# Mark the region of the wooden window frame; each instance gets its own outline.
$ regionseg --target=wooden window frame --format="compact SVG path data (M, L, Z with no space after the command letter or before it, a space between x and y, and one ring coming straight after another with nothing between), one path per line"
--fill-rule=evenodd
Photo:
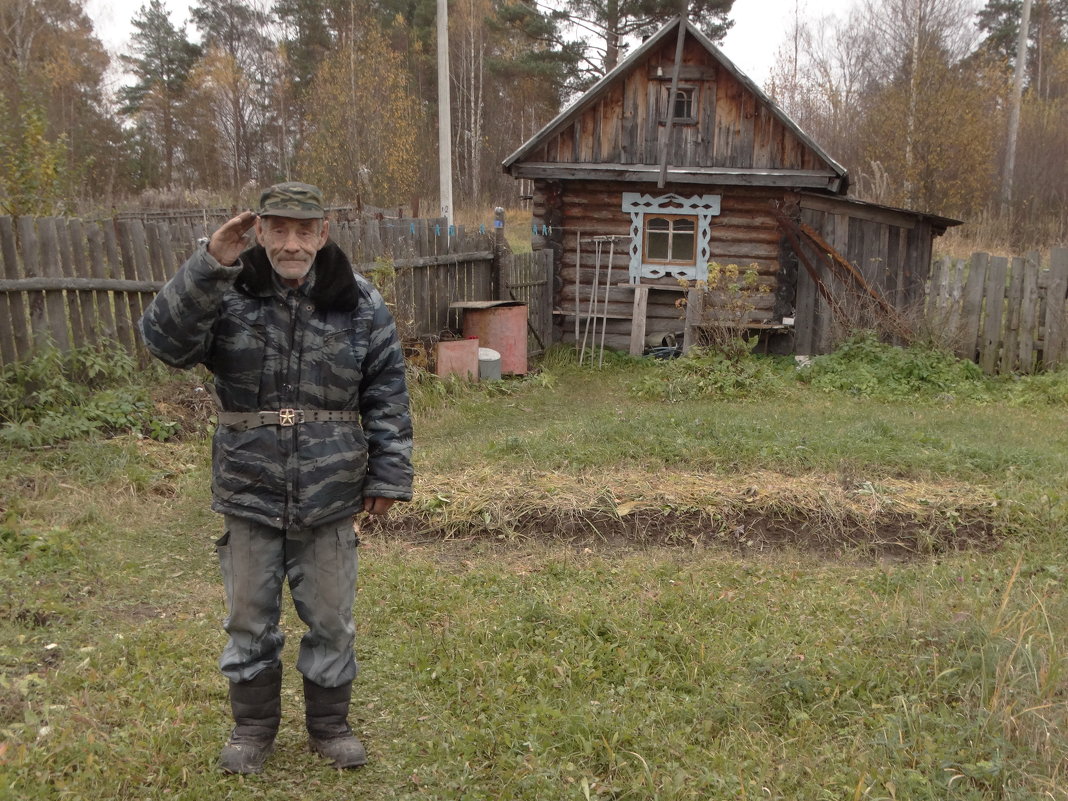
M662 98L664 105L664 110L661 116L664 125L672 122L671 114L673 114L676 101L679 94L686 95L691 116L681 117L675 116L673 120L676 125L697 125L698 106L700 94L699 87L695 85L680 85L676 87L676 98L671 97L670 85L664 85L663 89Z
M699 221L696 215L651 212L646 214L643 223L642 255L643 263L659 265L695 266L697 262ZM654 233L650 228L650 222L655 219L664 219L669 221L668 238L668 251L669 257L665 259L652 258L649 254L649 234ZM692 257L687 260L671 258L674 254L674 238L676 233L674 224L676 220L686 220L692 225L692 230L686 233L692 238Z

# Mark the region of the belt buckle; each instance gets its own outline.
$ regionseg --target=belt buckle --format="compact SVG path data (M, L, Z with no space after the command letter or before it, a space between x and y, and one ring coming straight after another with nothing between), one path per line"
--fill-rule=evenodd
M302 410L291 408L285 408L279 410L278 414L279 418L279 425L283 427L290 427L299 422L303 422L304 415Z

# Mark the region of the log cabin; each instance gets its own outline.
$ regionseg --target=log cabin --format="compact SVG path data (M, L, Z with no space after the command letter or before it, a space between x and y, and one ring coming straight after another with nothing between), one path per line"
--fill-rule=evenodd
M922 298L930 267L933 239L961 221L849 198L849 174L688 20L676 17L506 159L502 168L515 178L532 180L534 248L554 251L554 341L585 341L591 329L607 346L637 354L663 339L695 341L698 328L724 320L737 325L740 308L745 332L759 336L773 353L816 354L831 351L848 327L858 324L859 298L901 320Z

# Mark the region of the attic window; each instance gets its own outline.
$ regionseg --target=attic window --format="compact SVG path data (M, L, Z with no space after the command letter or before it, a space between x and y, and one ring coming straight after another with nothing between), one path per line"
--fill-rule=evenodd
M664 121L669 122L667 115L669 111L673 111L674 121L678 124L696 124L697 88L692 86L681 86L676 89L673 105L668 103L668 97L670 93L670 87L663 87L662 106L664 110Z
M644 261L648 263L679 265L694 265L696 260L696 217L679 215L647 215L645 221Z

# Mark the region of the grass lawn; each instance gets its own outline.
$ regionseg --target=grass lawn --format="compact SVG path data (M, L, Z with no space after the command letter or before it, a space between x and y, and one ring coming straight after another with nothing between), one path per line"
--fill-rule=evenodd
M224 600L213 549L221 523L209 510L209 442L196 436L166 443L126 436L34 449L0 449L0 799L663 799L1068 799L1068 706L1065 532L1068 515L1068 438L1063 403L1020 403L1001 391L968 400L948 392L923 400L882 400L792 381L781 364L760 393L665 400L647 391L665 381L667 364L612 359L604 370L580 368L559 356L533 377L475 389L425 382L415 388L418 496L383 525L364 526L357 605L359 676L351 719L372 761L358 772L333 772L305 749L299 677L293 667L301 623L287 604L283 725L277 750L261 777L223 777L214 764L229 729L225 681L217 671Z

